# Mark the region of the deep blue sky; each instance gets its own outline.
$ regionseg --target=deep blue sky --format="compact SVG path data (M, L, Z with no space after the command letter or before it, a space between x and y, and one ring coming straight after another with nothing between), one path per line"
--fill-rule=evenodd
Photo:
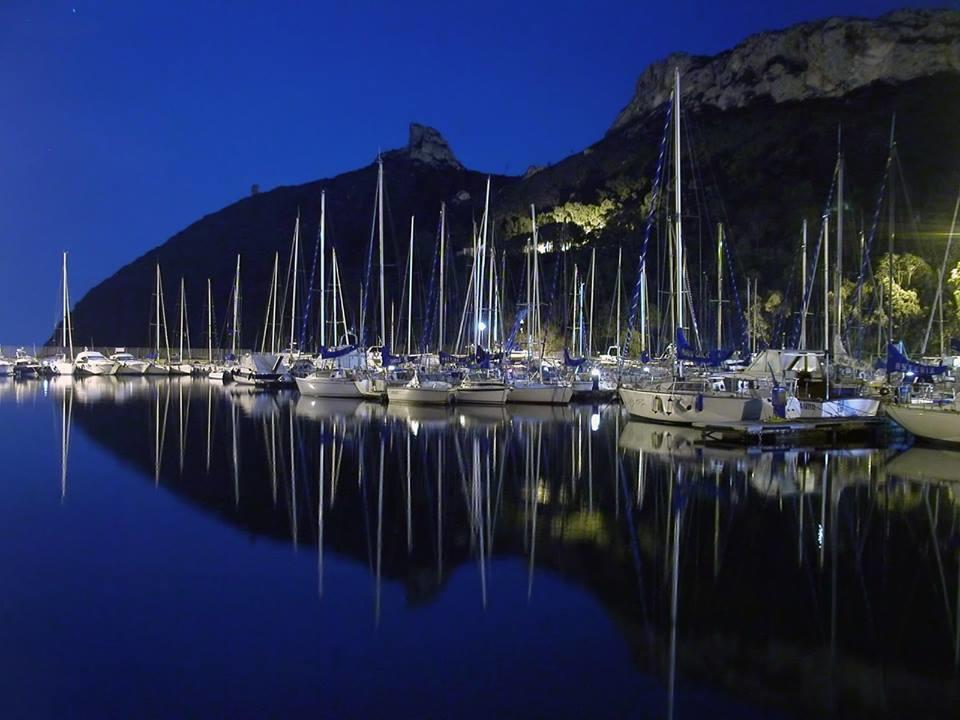
M72 299L195 220L247 194L253 182L266 189L332 175L368 163L378 150L404 145L410 120L438 127L466 166L487 171L520 172L530 165L555 161L599 138L631 95L635 79L649 62L676 50L714 54L755 32L831 15L877 15L896 7L950 5L916 0L789 0L528 2L302 2L218 0L0 0L0 343L31 343L46 338L58 315L59 253L70 250Z

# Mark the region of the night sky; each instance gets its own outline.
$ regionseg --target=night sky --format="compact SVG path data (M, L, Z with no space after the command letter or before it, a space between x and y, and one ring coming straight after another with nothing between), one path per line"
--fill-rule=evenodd
M477 170L520 173L530 165L556 161L598 139L631 96L635 80L648 63L676 50L710 54L729 48L751 33L833 15L875 16L897 7L957 5L913 0L728 0L724 2L505 2L463 3L279 2L142 0L0 0L0 343L42 342L58 319L59 253L70 251L72 299L195 220L248 194L254 182L264 189L331 176L370 162L378 150L404 146L410 120L438 127L463 163Z

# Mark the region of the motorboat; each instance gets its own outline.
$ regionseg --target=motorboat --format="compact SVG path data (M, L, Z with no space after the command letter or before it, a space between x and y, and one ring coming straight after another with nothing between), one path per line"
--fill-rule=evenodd
M276 371L281 360L275 355L259 353L247 353L241 359L237 368L232 371L232 379L236 384L254 386L263 388L276 387L281 383L282 375Z
M116 375L119 368L119 363L113 361L103 355L101 352L85 350L77 354L75 361L75 374L82 375Z
M138 359L124 348L116 348L114 353L108 358L118 364L117 375L123 376L127 375L132 376L139 376L144 375L151 364L149 361Z

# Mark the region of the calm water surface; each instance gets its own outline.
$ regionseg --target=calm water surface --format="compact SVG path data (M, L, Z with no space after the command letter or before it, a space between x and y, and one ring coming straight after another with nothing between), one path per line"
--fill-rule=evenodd
M766 453L699 447L680 430L628 422L616 407L469 409L402 408L244 391L201 380L91 379L0 383L0 578L0 715L7 717L279 716L460 718L527 717L751 718L770 717L958 717L960 490L960 452L910 448L896 435L878 438L874 446L826 452L814 448Z

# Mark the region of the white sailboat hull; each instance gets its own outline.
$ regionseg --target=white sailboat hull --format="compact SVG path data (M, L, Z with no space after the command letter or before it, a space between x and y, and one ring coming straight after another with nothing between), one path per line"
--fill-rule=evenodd
M496 388L484 387L459 387L454 392L454 401L459 404L505 405L510 391L509 387Z
M423 405L446 405L450 403L452 396L450 388L416 388L401 386L399 387L387 387L387 395L389 403L399 403Z
M891 404L884 407L888 416L911 433L920 438L940 442L960 444L960 413L953 407L949 409L931 406L930 407Z
M680 424L702 423L707 424L720 424L736 422L758 421L764 418L764 402L761 398L703 394L673 393L665 391L620 388L620 398L625 408L632 417L653 422Z
M296 377L295 380L300 394L305 396L316 397L362 399L363 395L354 380L349 378L313 377L309 376L304 378Z
M801 418L839 418L843 417L858 418L875 417L879 409L879 400L870 398L847 398L822 401L801 401Z
M75 362L64 360L53 362L53 369L56 374L64 376L73 376L75 372Z
M538 404L565 404L569 402L573 393L573 387L542 383L531 383L511 387L507 400L509 403Z
M148 363L143 373L145 375L169 375L169 368L166 366L153 363Z

